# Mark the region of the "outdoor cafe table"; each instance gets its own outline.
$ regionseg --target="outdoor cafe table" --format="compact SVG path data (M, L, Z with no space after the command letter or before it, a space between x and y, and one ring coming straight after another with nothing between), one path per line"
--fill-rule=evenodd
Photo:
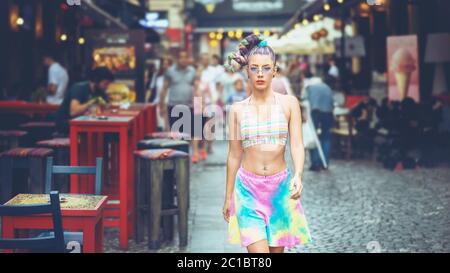
M93 195L67 194L60 194L61 204L62 225L65 231L83 231L83 252L91 253L98 252L103 252L103 211L106 204L107 196ZM2 238L14 238L14 233L16 229L50 229L54 226L51 214L39 214L41 215L19 216L4 216L2 220ZM4 205L29 205L44 204L49 202L49 195L45 194L18 194Z
M128 249L128 238L132 236L134 231L134 171L133 152L136 148L137 144L137 120L135 116L107 116L103 117L87 116L81 116L70 121L70 165L75 166L88 164L92 165L96 156L103 156L103 145L105 134L113 134L118 137L119 147L117 155L113 154L116 158L118 162L118 166L112 166L109 170L118 172L118 192L109 196L105 212L105 227L119 227L119 244L121 248ZM93 186L85 187L86 182L79 186L79 181L77 176L71 175L71 193L88 193ZM87 141L80 141L79 135L83 133L87 135ZM117 220L110 220L109 217L119 218Z
M55 113L58 109L60 105L54 105L46 103L41 103L29 102L16 100L14 101L0 101L0 114L22 114L30 116L36 115L40 115L44 116L46 115Z
M127 109L119 109L109 108L102 111L101 115L109 117L131 116L136 118L138 138L140 140L144 138L146 131L146 125L148 126L146 122L145 115L146 115L145 111L136 109L131 110Z
M133 103L129 108L129 110L140 110L144 112L144 120L145 125L144 134L148 134L154 132L156 132L157 126L157 114L156 110L157 104L155 103Z

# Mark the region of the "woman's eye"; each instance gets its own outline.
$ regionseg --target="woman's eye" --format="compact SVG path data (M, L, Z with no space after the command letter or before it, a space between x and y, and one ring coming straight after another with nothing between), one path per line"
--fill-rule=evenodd
M249 69L253 72L257 72L258 70L258 68L254 67L253 67Z
M271 70L271 68L269 67L265 67L263 68L264 72L270 72Z

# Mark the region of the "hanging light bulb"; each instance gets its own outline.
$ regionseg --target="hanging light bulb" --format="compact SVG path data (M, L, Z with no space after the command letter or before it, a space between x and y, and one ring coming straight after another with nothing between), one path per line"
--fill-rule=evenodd
M67 37L68 38L66 34L62 34L60 37L60 40L63 41L67 41Z
M210 32L209 34L209 38L212 39L214 39L216 36L215 32Z
M222 40L223 38L223 34L221 33L217 33L216 38L218 40Z
M344 0L337 0L337 3L342 4L343 4Z
M326 12L327 11L331 10L331 7L329 3L327 2L325 2L323 6L323 8Z
M294 28L297 29L301 28L300 27L300 24L298 23L296 24L295 24Z
M308 25L309 22L308 19L304 18L302 21L302 23L304 26Z
M314 15L313 20L317 22L318 21L319 21L321 17L319 14L315 14L317 15Z
M263 35L267 37L270 36L270 31L269 30L265 30L263 34Z
M16 21L16 24L20 26L24 24L24 19L20 17L18 17Z
M233 31L228 31L228 37L231 39L235 37L235 32Z
M85 39L82 37L81 36L78 40L78 43L81 45L85 44Z

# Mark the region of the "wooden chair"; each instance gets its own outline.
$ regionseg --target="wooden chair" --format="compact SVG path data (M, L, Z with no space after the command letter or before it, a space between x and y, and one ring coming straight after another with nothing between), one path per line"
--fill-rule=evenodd
M330 131L336 140L336 145L332 145L332 147L336 147L342 152L344 150L345 158L349 160L353 153L352 148L354 136L358 133L357 132L353 125L353 118L349 112L348 114L335 117L335 127Z
M37 146L54 150L53 156L55 160L55 165L61 165L65 166L70 165L70 138L52 138L54 139L44 140L37 142ZM60 188L57 189L61 192L69 192L69 176L65 175L56 175L54 178L56 183Z
M0 216L25 216L39 214L44 214L48 213L52 214L53 222L53 230L52 235L33 238L22 238L6 239L0 238L0 249L11 249L16 250L16 249L37 251L42 252L66 252L66 248L64 242L64 237L60 205L59 193L53 190L50 194L50 204L21 206L5 205L0 205Z
M0 130L0 152L3 152L20 146L26 143L23 141L27 134L27 132L26 131L14 130Z
M145 214L148 213L148 245L149 249L158 249L161 243L160 234L161 219L165 217L172 217L176 215L178 219L179 245L184 248L187 245L188 235L189 171L189 154L184 152L171 149L152 149L148 150L135 151L135 191L136 213L136 241L140 241L144 238ZM164 207L163 189L168 186L172 189L176 183L176 198L177 202L176 206L170 207ZM164 179L164 170L174 170L174 176L169 179ZM164 227L164 237L170 237L173 231L172 227ZM164 183L170 183L165 187Z
M46 173L45 188L45 193L49 193L52 188L52 180L53 174L95 174L95 195L101 195L102 185L102 168L103 160L100 156L96 158L96 166L63 166L53 165L53 157L47 157Z
M102 177L102 165L103 159L99 157L96 160L96 166L63 166L53 165L53 157L47 157L46 173L45 192L46 193L50 192L53 185L52 180L53 174L95 174L95 195L101 195ZM83 233L81 232L64 232L65 244L67 245L71 242L78 242L82 251ZM53 235L50 233L44 233L39 236L48 236Z
M0 175L1 179L0 188L0 204L6 202L18 193L43 193L44 189L45 173L45 158L53 154L53 150L45 148L18 148L14 148L0 154ZM29 175L27 172L29 169Z

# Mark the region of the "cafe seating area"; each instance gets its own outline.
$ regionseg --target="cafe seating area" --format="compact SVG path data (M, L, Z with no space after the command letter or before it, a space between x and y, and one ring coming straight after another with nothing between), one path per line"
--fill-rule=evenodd
M179 247L186 247L188 235L189 180L189 142L185 141L186 135L169 132L156 132L156 104L133 103L127 109L107 108L93 116L80 116L69 121L70 133L65 137L53 134L55 125L49 117L58 110L51 105L14 101L4 101L0 111L12 118L0 128L0 211L1 221L0 252L103 252L103 237L106 229L118 229L118 247L126 251L130 240L143 241L147 232L148 249L158 249L163 242L174 240L174 231L179 230ZM174 226L176 216L178 228Z

